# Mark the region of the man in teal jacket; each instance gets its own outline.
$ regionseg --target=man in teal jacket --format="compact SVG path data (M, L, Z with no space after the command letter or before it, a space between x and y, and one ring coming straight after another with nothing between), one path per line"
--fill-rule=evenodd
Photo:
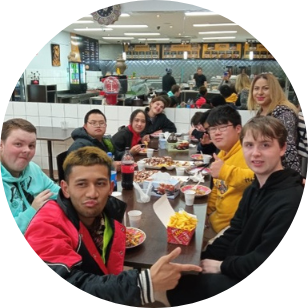
M6 197L12 213L17 224L22 233L24 233L30 221L38 209L46 202L50 199L56 199L60 187L56 184L43 172L39 166L31 161L35 154L36 144L36 129L29 121L22 119L11 119L3 123L0 148L1 160L1 171L3 184Z

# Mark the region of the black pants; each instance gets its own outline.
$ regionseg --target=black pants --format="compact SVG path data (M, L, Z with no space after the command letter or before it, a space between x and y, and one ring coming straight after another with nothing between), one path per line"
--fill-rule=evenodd
M230 288L239 282L239 280L231 278L225 275L221 274L201 274L197 275L183 275L180 280L176 288L167 292L167 296L171 306L177 306L184 305L200 301L209 298L218 294Z

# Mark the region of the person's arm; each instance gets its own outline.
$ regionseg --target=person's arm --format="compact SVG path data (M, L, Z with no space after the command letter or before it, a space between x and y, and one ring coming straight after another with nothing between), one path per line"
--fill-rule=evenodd
M171 121L164 115L163 124L162 122L161 128L162 132L171 132L169 133L175 132L176 134L177 130L177 129L174 123Z

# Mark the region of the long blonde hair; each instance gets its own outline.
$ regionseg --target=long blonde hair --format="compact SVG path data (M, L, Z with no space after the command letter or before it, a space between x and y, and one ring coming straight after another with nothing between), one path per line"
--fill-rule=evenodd
M249 78L247 74L243 73L242 73L238 75L237 75L235 83L235 89L238 94L244 89L245 89L249 90L250 86L251 83Z
M255 84L258 80L262 78L266 80L267 80L269 88L270 94L271 103L269 105L267 112L267 114L271 114L274 109L279 105L283 105L286 106L292 110L297 114L298 112L297 107L296 109L295 105L288 101L288 100L284 92L277 79L273 74L269 73L264 73L266 74L260 74L256 76L251 84L251 85L248 98L248 102L247 104L248 110L257 110L260 108L258 103L254 100L253 95L253 91ZM258 113L261 113L262 109L260 109Z

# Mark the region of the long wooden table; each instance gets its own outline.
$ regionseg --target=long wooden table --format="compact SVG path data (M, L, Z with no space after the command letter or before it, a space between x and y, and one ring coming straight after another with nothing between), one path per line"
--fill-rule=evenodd
M195 205L186 207L183 194L183 192L173 200L168 199L174 210L177 211L182 208L189 213L195 214L198 218L198 222L195 234L188 246L171 244L167 243L167 233L166 229L154 212L153 205L160 197L151 196L150 202L145 204L137 203L134 190L122 190L120 179L120 174L118 174L118 191L122 191L122 195L117 197L127 203L127 211L135 209L142 211L142 216L140 228L146 233L146 239L144 243L137 247L126 250L125 265L137 268L149 268L162 256L167 254L178 246L182 248L182 252L175 262L199 265L203 239L203 234L205 222L207 203L207 196L195 199ZM154 156L170 156L175 160L191 160L190 155L196 153L196 149L192 149L189 154L185 153L170 153L164 150L159 150L159 152L154 152ZM204 185L209 186L209 175L206 175ZM145 157L138 154L135 158L136 161ZM174 175L175 171L164 170ZM126 222L130 221L126 215Z

